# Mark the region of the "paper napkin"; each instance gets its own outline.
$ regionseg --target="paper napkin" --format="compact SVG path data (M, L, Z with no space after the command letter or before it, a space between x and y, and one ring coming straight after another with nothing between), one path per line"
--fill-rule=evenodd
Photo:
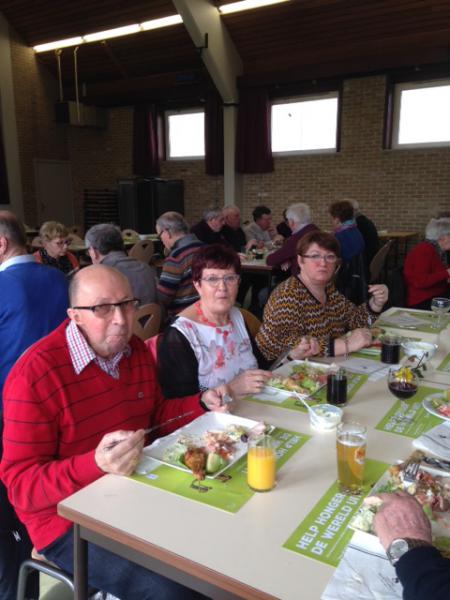
M438 425L428 431L413 441L413 446L418 449L428 453L431 453L446 460L450 460L450 422L446 422Z

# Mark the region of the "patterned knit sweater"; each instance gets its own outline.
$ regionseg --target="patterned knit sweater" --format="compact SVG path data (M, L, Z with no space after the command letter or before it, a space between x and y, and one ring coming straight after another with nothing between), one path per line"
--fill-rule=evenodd
M16 363L10 373L4 388L4 450L0 474L8 490L9 498L37 549L41 550L72 527L70 522L57 515L57 503L105 474L97 466L94 458L95 448L106 433L121 430L135 430L159 423L186 412L193 411L192 415L157 431L162 436L205 412L200 406L198 394L168 401L163 399L156 380L153 360L141 340L133 336L130 342L131 354L120 361L120 376L117 380L108 375L92 362L77 376L74 370L65 337L66 320L61 326L32 346Z
M257 344L263 355L270 360L276 359L283 351L296 347L304 335L314 336L318 340L320 347L320 355L334 355L334 339L355 328L368 326L371 320L372 313L366 304L356 306L335 289L333 284L328 284L326 288L327 302L323 306L311 293L297 277L291 277L279 285L272 293L264 310L263 323L256 337Z

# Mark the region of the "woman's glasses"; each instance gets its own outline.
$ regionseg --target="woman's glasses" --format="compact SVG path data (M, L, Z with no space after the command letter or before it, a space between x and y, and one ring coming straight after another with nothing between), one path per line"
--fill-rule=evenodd
M139 300L135 299L130 299L115 303L107 303L90 306L75 306L71 308L81 310L90 310L96 316L101 318L105 318L110 317L113 315L115 308L120 308L124 313L129 313L135 310L139 304Z
M318 254L313 254L307 255L305 254L300 256L311 260L317 263L323 260L327 263L336 263L338 259L336 255L330 253L330 254L323 255L316 253Z
M218 287L223 280L224 285L228 287L234 286L238 284L240 280L240 276L236 274L231 274L221 277L212 276L200 279L205 282L209 285L213 287Z

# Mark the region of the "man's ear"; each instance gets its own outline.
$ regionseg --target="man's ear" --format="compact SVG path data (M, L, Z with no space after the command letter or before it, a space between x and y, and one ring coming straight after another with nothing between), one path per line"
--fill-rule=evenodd
M0 234L0 256L2 256L5 254L6 254L8 247L8 238L7 240L6 236L1 236Z
M78 325L80 322L80 315L78 311L72 308L68 308L67 311L67 313L68 317Z

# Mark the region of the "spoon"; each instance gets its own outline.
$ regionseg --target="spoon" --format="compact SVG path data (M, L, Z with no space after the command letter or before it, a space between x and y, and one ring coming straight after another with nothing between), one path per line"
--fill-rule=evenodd
M317 414L316 413L313 409L299 393L294 391L293 393L298 400L300 400L303 405L307 408L309 413L315 418L317 418Z

